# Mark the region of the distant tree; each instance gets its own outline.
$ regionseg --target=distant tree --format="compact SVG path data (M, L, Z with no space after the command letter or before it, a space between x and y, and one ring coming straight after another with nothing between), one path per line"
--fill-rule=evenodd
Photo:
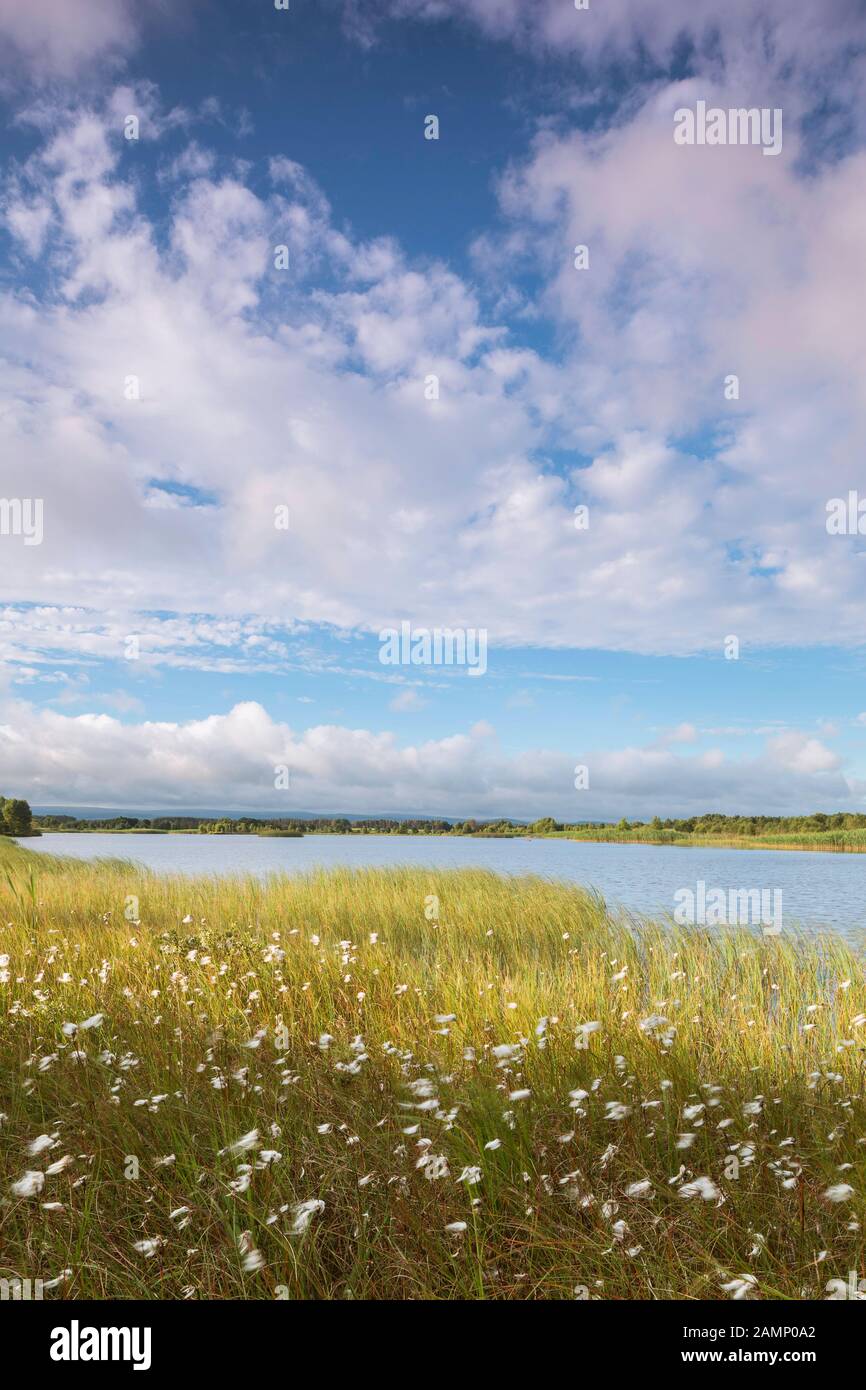
M3 799L2 832L8 835L25 836L32 832L32 814L30 806L26 800L18 799Z
M532 823L528 828L531 833L542 834L550 833L562 828L553 818L548 816L540 819Z

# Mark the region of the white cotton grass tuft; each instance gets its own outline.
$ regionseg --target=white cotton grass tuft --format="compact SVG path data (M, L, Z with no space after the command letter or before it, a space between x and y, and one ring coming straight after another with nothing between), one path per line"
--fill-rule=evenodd
M308 1199L294 1205L292 1209L292 1221L290 1229L290 1235L302 1235L309 1227L314 1217L320 1215L325 1209L325 1202L320 1199Z
M160 1237L142 1239L134 1243L133 1248L136 1252L142 1255L146 1258L150 1258L154 1257L164 1240Z
M26 1170L20 1179L12 1183L11 1190L15 1196L26 1198L36 1196L41 1192L44 1185L45 1177L43 1172L35 1170Z
M28 1155L32 1157L36 1156L44 1151L55 1147L57 1143L57 1138L45 1134L41 1134L31 1141L27 1149Z
M252 1273L263 1268L265 1263L264 1258L261 1253L255 1246L250 1231L242 1231L237 1239L238 1250L242 1258L242 1268L245 1273Z
M605 1115L606 1120L616 1122L620 1122L626 1118L631 1112L631 1107L621 1102L615 1101L607 1101L605 1105L606 1114Z
M720 1286L723 1291L729 1293L733 1300L740 1301L749 1298L756 1288L757 1280L755 1276L750 1273L745 1273L733 1278Z
M631 1184L626 1190L626 1195L631 1198L638 1198L648 1195L652 1190L652 1182L649 1180L641 1180Z
M825 1200L834 1203L838 1203L849 1200L854 1194L855 1189L849 1184L841 1183L829 1186L823 1194Z
M74 1161L72 1156L68 1154L63 1156L45 1169L45 1176L53 1176L58 1174L64 1170L68 1165Z
M722 1193L715 1183L708 1177L702 1176L682 1185L679 1189L679 1197L687 1199L699 1197L706 1201L720 1200Z
M231 1144L219 1150L219 1156L236 1156L257 1146L259 1138L259 1129L253 1129Z

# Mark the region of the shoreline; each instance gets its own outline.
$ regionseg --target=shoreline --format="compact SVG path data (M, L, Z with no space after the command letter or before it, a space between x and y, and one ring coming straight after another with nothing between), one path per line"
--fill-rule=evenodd
M303 838L319 836L335 836L351 838L385 837L422 839L435 838L514 840L568 840L576 842L749 850L801 851L840 854L866 854L866 840L845 842L846 832L816 832L813 837L791 835L742 837L706 836L671 831L644 835L613 831L609 834L562 831L530 833L516 829L509 834L490 832L439 832L350 830L346 831L324 830L285 831L268 829L240 832L201 832L195 829L74 827L40 826L33 826L38 833L32 836L4 837L10 839L40 838L45 835L112 835L132 837L140 835L189 835L210 838Z

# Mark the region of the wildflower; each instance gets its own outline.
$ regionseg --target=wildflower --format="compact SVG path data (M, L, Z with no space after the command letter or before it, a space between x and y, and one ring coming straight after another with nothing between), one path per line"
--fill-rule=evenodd
M443 1155L437 1155L426 1153L416 1162L416 1168L423 1168L423 1175L429 1182L449 1177L449 1168L447 1158Z
M647 1033L653 1032L665 1026L669 1020L664 1016L660 1014L652 1014L639 1022L639 1027L642 1032Z
M73 1160L72 1156L67 1154L49 1166L45 1171L46 1176L53 1176L63 1171Z
M854 1189L850 1184L841 1183L829 1186L823 1195L826 1200L835 1203L839 1203L847 1200L854 1195Z
M295 1205L292 1209L292 1223L289 1234L296 1235L301 1235L307 1230L313 1218L325 1210L325 1203L320 1199L308 1199Z
M641 1180L630 1185L626 1191L626 1195L631 1198L636 1198L644 1196L652 1190L652 1183L648 1180Z
M165 1242L159 1237L144 1239L134 1243L133 1248L136 1252L141 1254L146 1258L150 1258L155 1255L160 1245Z
M631 1107L616 1101L609 1101L605 1103L606 1113L605 1118L610 1121L620 1121L626 1118L631 1112Z
M219 1156L233 1156L247 1151L256 1146L259 1138L259 1133L258 1129L254 1129L243 1136L238 1140L219 1151Z
M750 1273L746 1273L734 1278L730 1282L721 1285L722 1290L730 1293L732 1300L739 1301L747 1298L758 1282L756 1277Z
M46 1134L42 1134L28 1144L28 1154L31 1156L36 1156L45 1150L56 1146L57 1140Z
M705 1201L711 1201L722 1197L722 1193L713 1181L707 1177L700 1177L688 1183L684 1183L679 1190L680 1197L690 1199L699 1196Z
M600 1030L602 1024L598 1021L590 1021L578 1025L576 1029L576 1046L579 1048L585 1048L588 1044L588 1038L590 1034Z
M237 1245L242 1258L242 1268L245 1273L255 1272L263 1267L265 1262L261 1252L255 1247L250 1231L244 1231L238 1236Z
M22 1177L11 1185L11 1189L14 1195L20 1197L31 1197L39 1194L44 1186L44 1173L33 1170L26 1170Z

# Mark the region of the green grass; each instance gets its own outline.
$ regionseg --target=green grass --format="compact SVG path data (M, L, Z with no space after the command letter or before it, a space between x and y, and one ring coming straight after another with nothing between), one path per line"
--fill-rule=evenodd
M585 841L630 844L647 844L697 846L717 848L797 850L810 850L841 853L866 853L866 830L816 831L803 831L737 836L716 834L704 835L674 830L637 826L624 831L614 827L600 826L550 832L543 838L561 838Z
M66 1278L47 1298L565 1299L579 1289L602 1299L727 1299L722 1285L748 1272L761 1300L823 1297L827 1280L863 1274L866 1171L863 957L839 938L807 940L616 921L599 900L570 887L473 871L343 871L269 880L161 878L120 863L65 863L0 844L0 1046L0 1277ZM40 1173L69 1154L68 1164L31 1197L12 1191L27 1169ZM303 1233L292 1234L296 1203L324 1202ZM682 1183L707 1178L719 1193L706 1202ZM259 1136L246 1153L219 1152L255 1130ZM260 1251L261 1267L245 1269L239 1242ZM845 1183L854 1190L844 1201L827 1200L827 1189ZM62 1026L104 1018L72 1038ZM133 1248L144 1239L157 1242L151 1257ZM41 1134L52 1147L27 1153ZM669 1022L640 1028L655 1013ZM458 1180L477 1166L478 1183Z

